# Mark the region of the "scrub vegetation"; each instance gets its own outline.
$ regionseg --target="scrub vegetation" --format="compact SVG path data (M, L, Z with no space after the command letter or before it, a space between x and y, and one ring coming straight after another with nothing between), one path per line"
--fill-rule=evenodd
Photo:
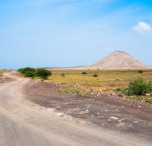
M60 83L63 87L58 91L61 92L73 92L84 95L87 92L95 92L95 93L100 91L108 93L116 92L122 94L123 94L127 97L131 97L127 99L144 99L142 98L135 97L138 96L147 96L147 94L151 96L152 88L152 82L151 84L152 78L152 70L145 70L141 73L140 74L138 70L100 70L98 69L96 70L52 70L52 76L51 76L47 79L51 82ZM64 78L60 75L64 73L65 77ZM148 98L147 100L152 100Z
M134 99L148 101L152 101L152 97L151 99L152 93L152 70L145 70L139 73L139 70L99 70L101 69L93 70L85 70L55 69L50 70L42 69L35 69L27 67L28 68L19 69L18 71L26 77L39 78L43 80L48 79L48 81L60 84L61 86L58 90L58 92L63 93L75 93L78 95L85 95L89 92L99 93L98 92L112 93L114 92L125 95L127 99Z

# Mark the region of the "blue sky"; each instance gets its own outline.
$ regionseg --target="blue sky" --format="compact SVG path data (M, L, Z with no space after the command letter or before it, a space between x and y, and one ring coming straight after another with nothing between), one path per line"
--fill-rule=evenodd
M152 50L152 0L76 0L4 0L0 0L0 56L1 60L0 67L1 69L26 67L26 66L37 67L62 67L69 66L90 65L113 52L113 51L120 50L128 52L130 54L147 65L152 65L152 56L151 58Z

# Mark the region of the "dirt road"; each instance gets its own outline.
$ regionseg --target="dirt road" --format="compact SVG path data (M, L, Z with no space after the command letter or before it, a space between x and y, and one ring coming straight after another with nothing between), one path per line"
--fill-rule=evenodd
M29 79L25 79L20 77L16 77L13 73L6 73L5 76L12 78L14 78L14 81L10 81L5 83L0 84L0 145L3 146L52 146L50 145L57 146L69 146L67 145L74 146L92 146L113 145L132 146L137 145L137 146L141 145L150 146L152 142L145 140L140 139L137 137L129 136L129 135L116 132L105 129L91 123L79 120L80 119L75 119L67 115L60 113L55 112L53 109L48 108L44 108L33 103L29 101L24 98L23 86L28 86Z

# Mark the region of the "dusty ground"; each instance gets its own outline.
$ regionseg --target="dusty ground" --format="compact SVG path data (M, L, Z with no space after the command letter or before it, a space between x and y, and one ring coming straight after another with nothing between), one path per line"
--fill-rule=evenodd
M78 96L69 94L61 93L63 94L58 93L58 91L59 85L51 84L51 83L35 81L31 81L25 88L25 93L26 91L27 98L36 103L46 107L56 108L57 111L62 111L67 114L71 116L92 122L100 126L110 129L127 133L138 136L141 138L151 140L152 134L152 104L140 101L131 100L127 100L122 97L123 96L118 96L114 94L103 94L101 93L100 95Z

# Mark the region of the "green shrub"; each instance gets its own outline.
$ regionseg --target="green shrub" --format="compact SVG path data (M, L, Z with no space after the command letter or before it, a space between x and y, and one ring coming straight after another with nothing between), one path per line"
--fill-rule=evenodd
M143 71L141 70L139 70L138 73L143 73Z
M152 91L152 83L151 82L147 82L145 81L141 78L138 79L134 81L130 81L128 89L126 89L126 94L129 95L145 95L147 93L151 93Z
M30 77L34 78L35 76L35 72L29 71L28 71L24 73L24 77Z
M24 68L18 69L18 73L19 72L25 76L23 77L30 77L34 78L35 76L36 70L33 68L28 67Z
M119 92L123 90L121 88L117 88L115 91Z
M36 74L37 76L43 79L43 80L48 79L48 77L52 75L52 72L48 70L44 69L37 69Z
M65 74L63 73L60 74L62 75L60 76L65 77Z
M125 88L121 90L122 93L126 95L128 95L128 88Z
M19 72L23 74L25 74L27 72L31 72L35 73L37 71L35 69L30 67L28 67L24 68L18 69L18 73Z
M82 72L82 74L87 74L87 72Z
M98 75L96 74L94 74L93 77L98 77Z

